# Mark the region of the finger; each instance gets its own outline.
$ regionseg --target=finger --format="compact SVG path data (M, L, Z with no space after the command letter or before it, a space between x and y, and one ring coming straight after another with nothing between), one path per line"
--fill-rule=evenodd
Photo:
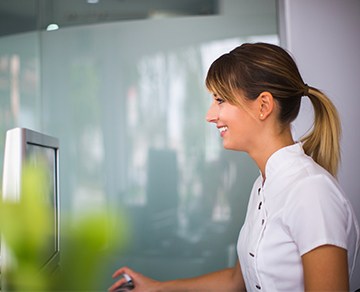
M108 287L108 291L115 291L116 289L117 288L123 284L127 282L126 279L122 278L121 279L117 281L109 288Z
M118 277L119 276L124 273L126 273L130 275L132 272L132 270L126 267L123 267L121 268L114 272L115 273L111 276L114 278Z

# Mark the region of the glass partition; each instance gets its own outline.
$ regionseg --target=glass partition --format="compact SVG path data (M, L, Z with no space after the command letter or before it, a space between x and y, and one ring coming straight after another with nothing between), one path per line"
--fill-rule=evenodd
M217 2L218 13L209 15L129 20L68 27L54 31L35 31L0 38L0 110L1 150L6 129L15 126L27 127L48 133L60 139L60 186L62 214L74 218L87 211L94 212L103 209L122 214L129 229L127 236L128 244L114 255L104 270L104 285L110 285L113 270L123 265L127 265L147 275L161 280L196 275L234 265L236 261L236 240L245 215L249 193L253 182L259 173L255 165L245 154L224 150L217 129L205 121L205 115L212 98L203 84L208 67L220 55L245 42L261 41L278 43L276 12L276 1L253 1L225 0ZM125 222L113 222L120 227Z

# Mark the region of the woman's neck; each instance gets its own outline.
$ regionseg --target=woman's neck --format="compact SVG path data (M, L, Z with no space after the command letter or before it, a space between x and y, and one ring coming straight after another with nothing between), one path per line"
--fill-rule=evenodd
M259 147L254 148L253 151L249 152L250 157L254 160L258 167L262 175L264 184L266 177L265 168L266 170L266 164L268 160L272 155L274 153L284 147L292 145L295 143L293 139L290 131L287 131L281 135L269 139L264 141L257 146Z

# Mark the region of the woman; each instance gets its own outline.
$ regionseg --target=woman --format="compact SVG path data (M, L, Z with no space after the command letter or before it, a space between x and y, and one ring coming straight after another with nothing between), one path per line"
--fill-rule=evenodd
M304 83L295 63L289 54L278 46L262 43L244 44L219 58L211 65L206 80L207 88L213 93L213 101L207 114L207 121L216 125L223 140L223 148L247 152L256 163L260 171L260 176L255 182L251 193L245 222L240 232L237 247L239 261L235 267L198 277L164 282L159 282L145 277L125 267L115 272L114 278L125 272L132 277L136 291L282 291L327 290L339 291L349 290L349 279L352 273L359 244L359 230L353 210L335 179L340 157L340 124L337 112L331 101L319 90ZM294 141L291 132L291 122L297 117L303 96L308 96L313 105L315 119L313 128L310 133L299 142ZM126 280L120 279L109 289L112 290Z

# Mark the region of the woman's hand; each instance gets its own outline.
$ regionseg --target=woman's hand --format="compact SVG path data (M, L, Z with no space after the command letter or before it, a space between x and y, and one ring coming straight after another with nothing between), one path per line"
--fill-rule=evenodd
M239 261L234 268L229 268L203 275L191 278L172 280L162 282L151 279L126 267L121 268L113 274L113 279L124 273L128 274L131 278L135 287L131 292L159 292L164 291L168 292L173 291L210 291L214 292L221 291L246 291ZM109 289L109 291L114 292L121 285L127 282L126 278L121 278L112 285Z
M125 273L130 276L134 285L134 289L128 291L137 292L143 292L141 291L151 292L160 291L160 287L161 283L162 282L154 280L144 276L142 274L138 273L127 267L122 267L115 272L112 277L115 278ZM120 278L107 290L112 291L116 291L116 287L117 288L128 281L124 278Z

